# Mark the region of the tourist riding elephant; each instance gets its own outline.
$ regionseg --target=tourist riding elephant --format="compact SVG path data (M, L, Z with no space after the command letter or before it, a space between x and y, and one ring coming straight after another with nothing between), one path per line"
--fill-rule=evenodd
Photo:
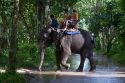
M60 30L60 31L58 30L56 31L51 28L45 28L43 29L42 29L38 37L38 43L40 55L40 60L41 60L39 68L41 71L42 64L43 64L45 48L49 46L50 44L55 43L56 49L56 60L57 70L61 70L61 65L65 67L67 70L70 66L69 62L68 64L67 61L68 59L71 54L71 53L80 54L80 58L81 58L80 64L77 70L75 71L80 72L84 71L83 70L85 58L88 58L90 62L90 70L88 71L92 71L95 70L95 67L93 59L93 47L92 40L90 34L86 31L82 29L79 29L80 34L76 34L70 35L71 34L66 34L64 30L64 32Z

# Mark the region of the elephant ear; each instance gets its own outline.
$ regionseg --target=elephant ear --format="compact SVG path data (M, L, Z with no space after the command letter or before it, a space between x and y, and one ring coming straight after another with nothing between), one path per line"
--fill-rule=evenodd
M48 28L47 32L50 33L51 33L53 29L52 28Z
M48 36L46 32L43 36L45 37L43 38L47 38Z

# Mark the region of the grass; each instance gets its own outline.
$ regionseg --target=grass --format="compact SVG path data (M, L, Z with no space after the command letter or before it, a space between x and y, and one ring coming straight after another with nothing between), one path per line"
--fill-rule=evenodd
M0 73L0 83L26 83L26 80L24 76L16 73Z

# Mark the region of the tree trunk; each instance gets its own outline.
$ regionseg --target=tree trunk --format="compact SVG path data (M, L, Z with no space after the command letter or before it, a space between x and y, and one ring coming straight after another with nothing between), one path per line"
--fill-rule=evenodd
M10 40L10 44L9 57L8 71L9 72L16 72L16 59L17 45L17 28L18 16L18 12L19 8L18 3L19 5L19 0L14 0L13 6L14 6L13 14L12 19L12 27L10 33L11 33Z
M2 37L4 35L7 30L7 24L8 26L7 21L7 17L5 15L5 9L6 11L5 6L5 2L2 0L1 0L0 5L0 14L2 22L1 27L2 27L1 31Z
M43 11L42 5L43 5L42 1L38 0L36 0L36 4L37 16L37 24L36 22L37 30L37 36L39 33L41 28L41 24L42 18L41 19L42 15L42 9Z
M111 41L110 41L106 44L108 44L107 47L107 53L111 53L110 52L112 45Z
M2 49L1 47L2 43L1 41L2 33L1 23L0 26L0 54ZM1 14L2 10L1 12L2 5L2 1L0 0L0 16L1 18Z
M37 30L37 35L38 35L41 29L41 28L45 27L45 23L46 25L45 21L46 22L48 18L49 6L50 0L43 1L39 0L36 0L36 5L37 3L36 7L37 11L37 24L36 22Z

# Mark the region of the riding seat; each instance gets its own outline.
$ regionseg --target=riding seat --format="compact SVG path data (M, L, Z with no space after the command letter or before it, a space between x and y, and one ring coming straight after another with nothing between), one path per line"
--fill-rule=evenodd
M67 35L73 35L80 34L80 31L65 31L64 34Z

